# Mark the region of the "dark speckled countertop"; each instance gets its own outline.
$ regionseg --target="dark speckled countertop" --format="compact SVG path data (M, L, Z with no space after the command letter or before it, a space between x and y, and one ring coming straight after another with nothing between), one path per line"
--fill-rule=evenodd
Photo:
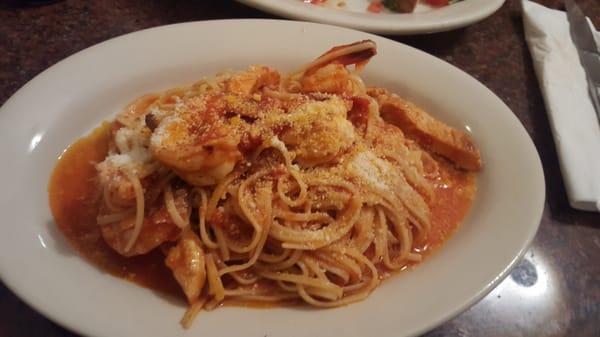
M529 251L507 279L481 301L454 319L427 333L426 337L449 336L496 336L500 337L533 336L559 336L600 337L600 214L575 211L568 205L545 109L524 38L518 0L508 0L498 12L481 22L460 30L424 36L390 37L395 40L414 46L454 64L479 80L499 96L512 110L521 121L534 141L543 163L546 179L547 199L539 231ZM15 91L43 70L77 51L116 36L150 27L186 21L231 18L273 18L273 16L230 1L212 0L154 0L70 0L29 7L14 7L15 1L0 1L0 12L0 103L4 103ZM28 307L0 283L0 337L75 336ZM579 0L579 4L596 25L600 28L600 0ZM558 6L559 0L540 1L551 6Z

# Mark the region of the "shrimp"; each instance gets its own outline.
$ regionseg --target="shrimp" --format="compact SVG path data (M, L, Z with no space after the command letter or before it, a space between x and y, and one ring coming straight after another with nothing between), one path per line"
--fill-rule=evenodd
M230 92L245 95L249 95L254 93L261 88L267 86L275 86L279 84L280 78L279 73L275 70L265 66L252 66L246 71L234 76L227 81L227 90Z
M293 129L288 127L281 135L282 142L293 151L296 161L302 165L308 167L325 163L331 161L351 147L355 140L353 125L347 120L346 116L350 103L336 96L332 96L326 100L302 104L285 115L279 117L277 123L294 125Z
M112 127L112 134L108 156L100 163L96 167L104 192L110 203L118 208L127 208L135 203L135 194L131 183L124 173L126 171L140 179L144 185L143 179L156 172L161 166L152 158L148 148L151 133L145 124L145 116L150 106L158 99L158 95L150 94L141 97L129 104L123 111L119 113Z
M204 93L198 96L186 97L178 100L167 115L159 111L153 112L145 117L147 126L152 131L149 148L154 158L173 170L183 179L194 186L206 186L214 184L233 171L234 167L243 157L240 149L248 151L257 144L260 133L257 129L250 133L250 124L267 111L278 111L282 109L271 99L262 99L262 89L268 87L272 89L279 87L280 77L278 72L266 66L251 66L247 71L236 74L217 85L217 90Z
M294 74L290 76L287 82L288 90L293 91L306 93L321 92L350 96L365 95L366 91L365 85L359 77L354 74L360 71L376 53L376 46L374 42L370 40L366 40L356 43L334 47ZM354 73L347 69L347 65L355 65L355 69Z
M181 107L177 108L175 113L162 119L155 128L150 139L150 150L153 156L165 165L175 170L178 175L190 184L199 186L210 185L223 178L232 171L236 164L242 157L238 149L241 136L231 124L224 117L225 109L219 105L222 100L222 95L215 95L194 98L180 102Z
M152 159L147 147L149 137L133 129L121 125L114 133L114 148L104 160L96 165L100 182L110 203L118 208L125 208L135 204L135 194L131 183L124 173L125 170L141 179L144 185L144 178L148 177L159 169L158 163Z
M183 231L179 240L176 246L170 249L165 261L166 265L171 269L175 278L180 285L187 298L189 303L194 303L199 297L206 282L205 255L201 245L200 241L196 235L188 228Z
M181 231L175 224L171 218L164 204L161 201L160 206L150 207L147 211L140 233L134 245L128 250L126 250L127 244L133 234L135 223L135 213L123 220L101 226L101 232L106 243L117 252L122 255L127 257L146 254L163 243L176 240ZM177 210L184 218L188 218L191 212L191 207L189 203L188 192L182 188L175 191L174 202Z

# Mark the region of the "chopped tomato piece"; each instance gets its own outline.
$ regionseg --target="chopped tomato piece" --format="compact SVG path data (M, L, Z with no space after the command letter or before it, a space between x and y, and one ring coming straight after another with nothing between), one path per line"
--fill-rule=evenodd
M367 9L369 12L376 13L380 13L383 9L383 5L381 2L377 1L372 1L374 2L371 2Z

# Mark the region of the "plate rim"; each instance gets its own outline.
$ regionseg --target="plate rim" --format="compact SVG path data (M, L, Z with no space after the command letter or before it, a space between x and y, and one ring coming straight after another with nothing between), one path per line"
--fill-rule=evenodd
M520 249L505 268L496 275L494 279L460 304L454 305L455 309L433 320L429 320L430 323L410 332L407 336L414 336L424 333L457 316L469 308L491 291L505 278L509 275L512 268L517 264L527 251L537 232L543 215L546 193L545 178L540 157L530 135L513 112L508 116L519 125L519 131L524 133L528 141L526 145L531 147L536 156L534 160L539 174L540 181L541 195L537 205L532 205L533 213L537 215L536 225L531 227ZM0 108L0 129L2 129L3 121L8 118L6 108L24 94L32 84L46 76L60 65L64 64L76 58L81 57L117 40L137 34L163 30L179 26L209 25L215 23L231 23L250 24L264 22L268 23L292 25L310 25L334 28L357 32L353 29L333 26L327 24L291 21L274 19L226 19L224 20L210 20L179 23L149 28L117 36L90 46L66 57L38 74L29 81L8 98ZM48 319L69 330L84 336L94 336L83 327L65 319L56 311L42 303L34 297L19 290L18 280L4 273L0 273L0 278L8 289L14 293L19 299ZM430 57L434 57L439 61L468 77L482 86L508 111L512 111L498 96L478 80L464 71L442 59L413 47L384 37L376 36L377 39L382 39L394 44L398 44ZM0 271L5 270L0 262ZM370 35L369 33L360 32L358 33ZM86 259L85 263L89 263Z

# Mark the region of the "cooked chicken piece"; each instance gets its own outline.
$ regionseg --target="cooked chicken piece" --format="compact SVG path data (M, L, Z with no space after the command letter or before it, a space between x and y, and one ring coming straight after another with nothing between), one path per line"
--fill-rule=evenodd
M464 169L476 171L481 169L482 164L479 151L474 144L470 136L463 132L452 128L432 117L428 113L409 102L402 99L395 94L391 94L384 89L370 88L367 93L376 99L380 107L380 111L382 118L388 122L398 126L401 130L415 138L419 143L432 151L441 155L451 160L459 167Z
M111 224L102 225L101 232L106 243L117 252L122 255L127 257L145 254L157 247L164 242L175 240L180 230L171 220L166 210L163 208L155 211L145 218L138 238L130 250L126 250L127 245L134 231L135 221L135 214L128 218Z
M187 298L189 303L194 303L200 295L206 281L205 256L198 237L188 228L183 231L180 239L177 245L170 250L165 261L166 265L171 269L175 278L179 283Z
M122 255L127 257L146 254L160 245L165 242L176 240L180 233L180 228L175 225L168 212L165 206L161 203L159 207L148 207L146 215L139 235L133 246L128 251L126 248L134 232L135 222L135 214L120 221L108 224L101 225L101 233L106 243L117 252ZM180 189L175 191L174 201L176 209L183 217L187 218L191 212L191 208L189 204L187 191Z

